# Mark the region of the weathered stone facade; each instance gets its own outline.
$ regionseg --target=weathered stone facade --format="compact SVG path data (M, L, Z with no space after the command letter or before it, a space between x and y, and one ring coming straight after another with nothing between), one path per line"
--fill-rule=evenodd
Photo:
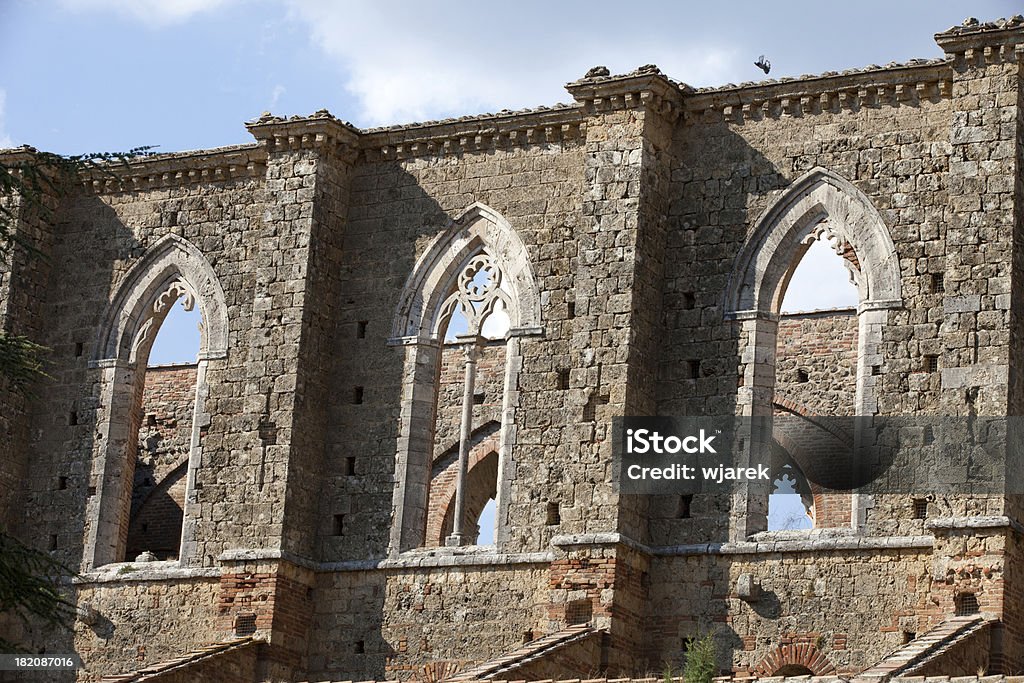
M0 491L4 526L82 571L71 587L84 612L72 635L26 634L50 652L79 651L87 663L80 680L129 671L235 637L259 638L257 680L411 678L433 663L479 664L541 636L585 621L602 634L594 668L564 676L639 675L678 660L687 637L714 631L722 670L743 673L857 673L964 610L993 620L974 641L994 672L1024 668L1024 584L1019 501L990 495L921 504L905 494L823 501L817 530L766 532L767 492L753 487L734 496L620 497L612 484L611 418L620 415L846 414L963 416L1019 414L1024 218L1024 19L988 25L967 24L936 36L946 58L789 80L694 90L648 66L619 77L599 68L567 86L572 105L359 131L324 112L288 119L266 115L248 125L255 144L141 159L114 178L99 173L54 202L52 221L23 210L18 229L46 258L19 251L0 273L1 325L50 347L49 375L30 401L3 391ZM199 308L204 324L190 417L178 416L172 468L182 468L182 530L176 559L133 563L132 496L148 437L146 358L164 314L179 297ZM858 310L779 318L780 297L808 242L824 232L844 255L859 291ZM469 335L444 344L450 301L483 320L499 299L509 330L498 340ZM492 495L497 507L496 544L475 546L474 517Z

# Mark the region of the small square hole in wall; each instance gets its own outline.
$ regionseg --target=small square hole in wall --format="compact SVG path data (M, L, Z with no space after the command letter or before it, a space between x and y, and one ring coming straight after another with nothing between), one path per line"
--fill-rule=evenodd
M976 595L972 593L960 593L954 597L955 611L955 616L968 616L980 612L980 606Z
M96 495L96 487L94 486L88 486L87 490L87 494L88 496L92 496Z
M873 376L877 376L881 375L882 371L882 369L880 365L874 365L872 366L871 367L871 375Z
M923 520L927 518L928 508L928 501L924 498L915 498L913 501L913 511L914 519Z
M359 640L354 643L354 654L365 654L365 641Z
M68 478L65 476L59 476L57 482L57 490L66 490L68 487Z
M917 635L915 632L903 631L902 636L902 640L903 644L908 644L916 639Z
M473 405L483 405L486 397L485 392L480 391L473 394Z
M74 426L78 425L78 416L76 411L71 411L69 414L69 425Z
M696 301L694 292L683 292L682 297L682 308L686 310L693 310L696 306Z
M148 533L148 524L146 523L142 523L141 526L141 532L144 534Z
M796 383L805 383L809 382L809 372L805 369L801 368L796 370Z
M236 636L247 636L256 633L256 614L250 613L236 615L234 625L234 632Z
M558 386L559 390L568 390L570 381L570 371L567 369L560 369L558 372Z
M687 361L688 375L690 379L698 379L700 376L700 361L692 359Z
M924 359L924 371L929 373L933 373L939 370L939 359L938 355L925 355L923 361Z
M931 276L930 289L932 293L945 293L944 280L944 274L940 273L933 273Z
M682 519L687 519L691 518L691 510L693 495L690 494L679 495L677 514L677 518Z
M523 632L522 643L526 644L534 640L534 633L531 629Z
M559 503L552 501L547 503L546 514L546 523L548 526L559 525L561 521L560 516Z
M566 625L572 625L585 624L592 620L593 612L593 604L591 600L586 599L569 602L566 607Z
M583 411L583 422L596 422L596 410L599 405L606 405L610 402L610 397L606 395L599 396L595 394L592 394L585 405Z
M570 301L567 305L567 314L569 319L574 318L576 313L576 309L575 302Z
M353 387L352 398L352 404L362 404L364 395L364 387L360 386Z
M356 338L362 339L366 337L366 333L368 324L368 321L358 321L356 329Z
M52 534L50 537L49 550L56 550L58 547L58 538L56 534Z
M74 352L75 357L81 357L84 352L84 343L80 342L75 343Z
M355 476L355 462L356 460L354 456L347 456L345 463L345 468L346 476Z
M922 437L922 441L923 445L927 446L933 444L935 440L933 429L930 425L926 425L923 429Z
M344 526L345 514L334 514L332 522L332 536L340 536L344 535Z
M146 423L148 427L153 427L157 425L157 418L155 414L151 413L146 415Z

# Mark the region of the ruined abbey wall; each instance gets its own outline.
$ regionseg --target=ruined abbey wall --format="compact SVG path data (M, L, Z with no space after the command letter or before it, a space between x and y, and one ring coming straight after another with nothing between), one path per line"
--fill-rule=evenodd
M1020 253L1020 30L1013 25L951 31L938 37L947 58L776 82L695 91L648 66L620 77L599 69L567 86L573 105L363 132L322 112L303 118L262 117L248 125L254 145L141 159L117 178L92 176L61 199L51 225L26 215L19 225L63 271L59 279L22 257L0 275L3 329L22 329L50 348L49 381L6 422L13 457L2 466L6 526L82 572L72 586L83 613L68 646L88 656L85 680L177 656L185 649L238 636L262 639L259 674L269 679L415 677L431 662L477 665L529 640L585 621L603 631L601 671L637 675L678 659L686 638L713 629L722 670L771 674L796 643L816 673L856 673L970 604L999 622L1004 666L1022 666L1016 510L998 496L919 500L908 494L852 497L809 532L766 532L767 491L753 486L734 495L619 496L614 484L611 419L620 415L769 415L780 409L801 414L1000 415L1021 402L1014 364ZM441 345L434 322L458 270L480 252L509 278L511 333L481 350L468 483L471 510L497 496L496 544L447 545L463 387L463 349ZM861 301L857 310L778 317L781 293L810 236L834 238L854 272ZM169 303L193 298L205 321L198 364L166 386L195 383L195 419L185 417L186 389L160 410L134 409L161 392L144 377L146 354ZM150 466L166 474L183 466L181 547L176 560L131 563L131 484Z

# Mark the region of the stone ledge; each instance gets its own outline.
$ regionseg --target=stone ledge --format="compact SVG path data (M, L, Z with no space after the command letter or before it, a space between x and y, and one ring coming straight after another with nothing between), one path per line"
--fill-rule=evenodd
M583 546L596 546L625 545L651 555L652 549L636 540L617 532L597 532L595 533L573 534L565 534L552 537L551 545L558 548L569 548Z
M657 547L652 549L654 555L663 557L697 555L728 555L782 553L860 550L911 549L925 549L934 547L935 538L930 536L874 537L851 536L841 536L780 539L717 544L715 543Z
M1024 534L1024 527L1021 523L1006 516L994 515L990 516L958 517L935 518L925 522L925 529L948 530L971 529L1001 529L1010 528L1019 533Z
M442 567L460 567L486 565L546 564L554 561L554 554L550 552L524 553L497 553L493 546L484 546L477 549L473 549L468 552L463 549L432 549L426 552L420 551L410 551L396 558L391 558L380 561L378 565L380 569L396 569Z
M222 570L218 567L182 567L175 561L168 562L132 563L118 563L107 565L93 571L84 573L72 579L72 583L79 585L84 585L96 583L137 582L201 578L219 578Z
M927 535L890 537L886 536L870 537L860 535L852 529L819 529L821 530L764 532L756 535L749 541L733 543L708 543L650 547L617 532L608 532L555 536L551 541L552 545L561 549L574 547L624 545L650 555L663 557L697 555L754 554L786 552L811 552L837 550L849 550L930 548L934 546L935 538Z
M295 565L315 570L321 565L310 558L303 557L285 550L269 548L260 548L258 549L230 549L223 552L216 558L222 563L245 562L257 562L271 560L283 560Z

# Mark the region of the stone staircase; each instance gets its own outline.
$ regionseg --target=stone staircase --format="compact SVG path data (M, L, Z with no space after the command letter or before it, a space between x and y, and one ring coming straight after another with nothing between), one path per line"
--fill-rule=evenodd
M896 676L904 676L913 675L926 666L941 659L954 648L977 635L991 625L991 621L978 614L964 616L950 617L929 631L897 649L878 663L857 676L886 680Z
M580 624L543 636L499 657L467 669L450 678L446 679L446 683L463 683L474 681L505 678L508 673L548 656L565 647L596 635L599 632L588 624Z
M105 676L100 679L100 683L141 683L149 681L168 683L188 682L193 683L214 683L255 677L256 648L263 642L249 637L243 637L202 647L177 658L161 662L129 673Z

